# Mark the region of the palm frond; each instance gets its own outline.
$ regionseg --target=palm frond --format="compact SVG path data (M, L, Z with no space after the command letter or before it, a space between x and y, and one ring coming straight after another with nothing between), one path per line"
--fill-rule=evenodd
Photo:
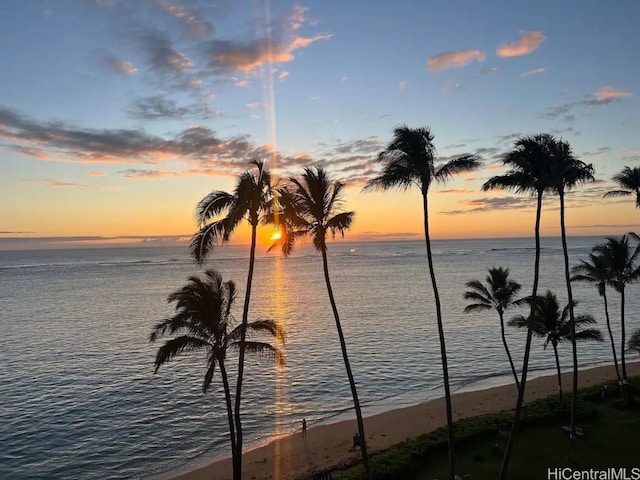
M444 183L453 176L462 173L468 172L477 169L482 165L478 157L474 155L468 155L455 159L454 158L438 168L433 177L437 181L440 183Z
M589 328L591 329L586 329L576 332L576 341L597 341L601 342L605 340L604 339L602 333L599 329L593 329ZM568 340L571 338L569 334Z
M233 201L233 196L227 192L221 191L213 191L203 198L198 204L196 208L195 214L198 225L203 226L207 221L224 212Z
M355 212L351 211L352 212L342 212L337 214L330 218L326 222L326 228L331 231L334 238L338 232L343 238L346 231L350 229L353 223L355 216Z
M203 264L218 242L222 242L225 236L225 220L222 219L215 222L210 223L202 227L193 237L189 247L191 256L195 259L198 264Z
M274 361L278 365L285 365L285 357L280 349L266 342L252 341L245 341L244 343L246 352L250 354L254 354L262 358L264 358L270 361ZM229 343L229 347L235 350L239 350L240 346L240 342Z
M636 330L635 330L629 339L627 345L628 350L630 351L634 351L638 353L640 353L640 328Z
M187 335L183 335L166 341L158 350L154 364L155 364L155 373L163 364L167 363L176 356L183 352L200 351L211 347L210 343L202 339Z
M603 195L603 198L617 197L622 196L627 196L632 195L632 191L622 190L615 190L607 192Z

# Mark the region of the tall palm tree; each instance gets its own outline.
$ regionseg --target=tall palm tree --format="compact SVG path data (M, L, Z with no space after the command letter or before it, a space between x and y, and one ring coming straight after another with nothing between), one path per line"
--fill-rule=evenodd
M571 281L579 281L588 282L596 285L599 295L603 297L604 303L606 323L612 350L614 365L619 385L622 393L622 382L614 338L611 326L611 322L608 307L608 301L606 291L607 282L610 276L609 269L606 259L603 255L597 255L590 252L588 261L581 260L580 263L572 268L573 275Z
M201 265L213 251L215 244L227 242L235 230L243 220L247 220L251 228L251 240L249 266L242 318L242 324L247 326L254 268L257 233L257 228L272 198L273 190L271 183L271 174L261 160L249 162L257 168L256 174L246 171L239 176L233 194L222 191L213 191L201 200L196 209L196 217L200 230L193 236L190 248L192 257ZM244 343L245 328L241 332L238 366L238 372L234 410L235 416L239 469L242 468L241 460L243 440L240 411L244 366Z
M613 181L619 185L620 189L610 191L604 194L603 198L622 196L626 196L635 194L636 199L635 200L636 208L640 208L640 167L635 167L631 168L625 165L624 169L613 177Z
M573 369L572 384L572 397L570 419L570 432L571 446L570 457L573 456L574 441L576 437L575 430L576 424L578 380L578 363L575 326L574 304L572 292L568 251L566 235L565 212L565 193L583 183L595 180L593 166L576 159L568 142L552 139L551 144L554 159L555 181L553 187L560 199L560 215L561 237L563 250L565 279L567 289L571 336Z
M191 276L186 285L169 295L168 302L175 303L175 314L155 325L150 337L152 343L167 334L175 335L159 347L155 361L155 373L163 365L182 353L197 352L205 352L207 361L207 368L202 387L203 393L206 393L214 376L216 363L219 367L223 384L230 436L234 476L235 480L241 480L241 471L239 467L241 460L241 453L238 443L231 400L231 394L225 362L227 354L230 350L245 350L251 353L263 354L281 364L285 361L279 348L268 342L257 340L245 341L246 332L269 335L284 343L284 333L277 323L270 319L259 320L233 327L233 316L231 312L236 296L236 288L233 281L223 282L222 276L214 270L207 270L202 277L198 276Z
M568 303L561 312L557 297L551 291L547 291L545 295L539 297L536 301L536 310L531 322L522 315L516 316L509 321L510 326L522 328L530 328L536 336L545 338L544 348L551 344L554 351L557 371L560 402L563 404L563 397L561 371L557 347L560 342L567 341L573 342L583 340L603 341L602 334L598 329L588 328L577 330L583 326L596 324L595 319L590 315L579 315L574 317L573 326L569 313L571 308ZM531 298L527 298L527 302L531 302Z
M466 283L469 290L465 292L464 299L475 301L465 307L464 312L469 313L475 311L484 311L492 309L496 310L498 314L500 322L502 340L511 368L514 378L516 386L519 390L520 386L518 377L505 336L504 313L510 306L520 303L515 297L522 287L518 282L509 279L509 268L495 267L488 270L488 274L486 278L487 287L479 280L473 280Z
M637 261L640 255L640 243L633 249L629 244L627 234L619 238L608 237L606 242L595 246L593 252L604 256L610 268L610 276L607 283L613 287L621 296L620 318L621 324L621 361L623 401L628 403L632 400L629 395L628 382L625 357L626 341L625 314L625 289L626 285L640 278L640 266L638 266Z
M534 298L531 303L530 318L534 315L539 277L540 249L540 223L543 194L551 189L554 181L554 176L552 148L553 136L546 134L521 137L515 143L515 147L503 157L503 164L509 167L508 171L502 175L493 177L483 184L482 190L503 189L512 190L516 193L528 193L536 195L537 200L535 225L534 229L535 245L534 278L531 298ZM506 479L514 441L521 417L523 408L532 336L532 330L528 328L520 385L512 428L506 446L500 473L500 480Z
M640 354L640 328L635 330L633 334L631 336L628 342L628 350L630 351L634 351Z
M290 186L280 187L278 202L279 210L272 213L268 220L280 225L282 229L282 237L278 242L284 255L288 257L293 251L297 239L307 236L311 237L315 250L322 254L324 276L341 348L342 355L350 386L356 413L361 452L367 479L371 478L364 426L358 394L349 359L344 335L329 275L326 240L329 233L334 237L338 233L344 236L345 231L350 229L354 219L355 213L351 211L342 211L341 207L344 184L330 179L326 171L322 167L306 168L300 178L289 178Z
M387 190L393 188L405 190L416 185L421 191L424 220L424 229L429 271L434 296L442 362L448 432L449 454L449 478L453 480L455 475L452 408L445 340L442 318L440 298L434 271L429 230L428 197L429 189L433 182L444 183L454 175L479 168L480 162L476 156L468 155L437 165L435 159L436 150L433 144L434 136L429 128L423 127L413 129L403 125L394 130L393 139L377 157L384 165L381 174L369 181L364 189Z

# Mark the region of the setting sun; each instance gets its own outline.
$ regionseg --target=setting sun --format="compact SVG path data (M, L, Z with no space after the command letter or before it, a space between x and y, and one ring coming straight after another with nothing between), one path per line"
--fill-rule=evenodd
M276 231L271 235L270 240L275 241L279 240L282 238L282 234L280 231Z

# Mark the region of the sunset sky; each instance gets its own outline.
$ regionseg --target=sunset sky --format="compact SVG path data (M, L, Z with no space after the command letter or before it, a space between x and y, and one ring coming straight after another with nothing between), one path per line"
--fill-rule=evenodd
M602 194L614 187L609 179L624 167L640 165L640 44L637 33L640 5L637 0L491 1L466 0L313 2L204 0L5 0L0 17L0 250L23 237L91 237L82 243L121 242L171 243L196 231L193 213L196 203L211 190L229 190L252 157L265 158L278 176L297 175L303 167L320 164L348 185L345 207L357 213L350 239L422 238L422 212L418 192L360 193L365 181L380 170L375 158L399 124L431 127L440 159L473 153L482 157L484 168L435 188L430 196L432 233L435 238L526 236L533 235L534 200L504 192L480 192L481 183L501 172L500 158L520 135L548 132L569 141L578 157L595 167L597 181L568 196L568 228L571 235L617 234L640 228L640 216L631 198L601 200ZM549 197L542 221L544 235L558 235L557 199ZM235 239L238 244L248 239L243 229Z

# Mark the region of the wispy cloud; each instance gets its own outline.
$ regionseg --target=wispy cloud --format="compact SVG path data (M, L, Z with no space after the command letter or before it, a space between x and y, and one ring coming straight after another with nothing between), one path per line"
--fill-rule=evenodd
M114 72L126 75L133 75L137 73L138 69L131 63L117 58L112 56L108 56L104 58L104 60L107 66L113 70Z
M244 108L253 110L262 108L264 106L262 103L258 102L249 102L251 103L246 103L242 106L244 106Z
M0 131L0 139L4 141L0 148L12 150L23 147L23 153L44 160L102 164L116 163L129 164L155 164L167 159L197 160L202 164L227 161L230 168L234 163L243 164L248 159L262 154L261 148L250 143L248 135L241 135L224 139L217 136L215 131L195 124L167 139L147 133L139 129L108 129L100 130L72 127L59 122L35 122L13 111L0 108L0 123L3 127Z
M430 57L427 62L428 69L432 71L439 71L451 68L461 68L475 61L480 62L484 61L486 57L486 54L476 49L467 49L463 50L443 53Z
M92 177L102 177L106 175L106 172L102 171L92 171L88 174Z
M174 49L171 44L171 41L160 33L145 33L141 38L143 46L147 53L152 68L159 72L170 73L181 73L186 71L195 66L194 62L185 54Z
M399 88L400 90L404 90L408 88L409 84L408 81L404 80L401 80L399 83Z
M194 10L183 5L166 0L160 0L159 2L162 7L169 13L184 24L191 35L198 37L204 37L214 32L214 27L210 22L204 19Z
M472 213L485 212L499 210L511 210L516 209L531 208L535 207L535 200L531 197L488 197L490 198L472 199L459 201L458 204L462 205L464 208L458 210L442 211L440 213L448 215L456 215Z
M546 38L540 31L521 31L522 39L509 43L500 45L497 49L496 52L499 57L514 57L529 54L536 50Z
M287 78L290 74L291 73L286 70L282 70L278 75L278 80L282 81Z
M198 119L206 119L221 116L218 111L212 109L204 103L196 103L184 106L178 106L177 102L171 99L166 98L160 95L155 96L140 98L133 101L129 108L129 113L132 117L145 120L185 119L191 118Z
M294 60L294 51L305 48L318 41L330 39L332 34L324 33L309 37L297 36L287 41L273 44L266 38L253 40L248 42L240 42L225 40L216 40L208 43L206 47L207 53L210 58L209 65L213 68L228 72L248 72L268 63L279 64L290 62Z
M492 67L484 69L479 73L484 74L493 74L502 71L502 68L500 67Z
M539 67L526 72L520 73L520 77L524 78L529 76L541 74L547 71L547 67Z
M583 102L588 105L601 105L610 103L615 100L627 97L630 97L634 95L633 92L629 91L620 90L610 86L603 86L592 96L594 97Z
M90 185L80 183L70 182L60 180L50 179L20 179L24 182L44 184L46 188L86 188Z

